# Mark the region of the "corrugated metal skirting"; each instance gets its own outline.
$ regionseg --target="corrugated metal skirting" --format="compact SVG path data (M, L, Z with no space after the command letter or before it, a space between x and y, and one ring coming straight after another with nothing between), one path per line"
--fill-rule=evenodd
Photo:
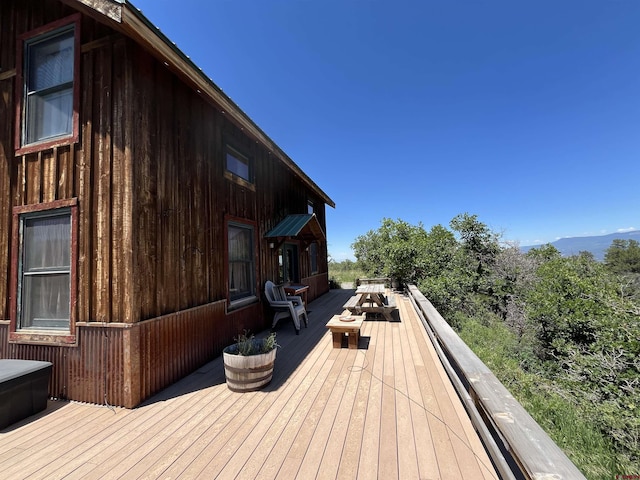
M246 329L256 332L264 328L261 302L227 314L224 300L159 317L132 325L80 325L77 333L78 345L74 347L16 344L8 343L8 322L0 323L0 358L15 358L48 361L54 365L49 392L51 397L91 403L117 405L131 408L221 354L222 349L240 332Z

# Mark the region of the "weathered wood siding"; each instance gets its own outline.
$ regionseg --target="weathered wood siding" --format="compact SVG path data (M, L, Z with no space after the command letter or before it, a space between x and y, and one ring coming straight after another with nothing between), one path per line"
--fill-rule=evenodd
M262 236L289 213L305 213L309 193L287 168L254 140L245 135L225 114L203 100L199 94L178 80L174 74L134 44L129 49L136 71L133 80L132 109L134 113L135 137L130 146L132 152L134 187L133 218L135 235L134 256L134 271L146 282L138 286L139 318L146 319L207 302L226 298L225 253L225 219L230 218L255 222L257 250L257 290L261 293L265 280L274 279L278 271L277 256ZM252 161L255 179L253 188L230 180L225 176L224 147L228 142ZM306 276L309 269L308 255L303 252L300 263L302 276ZM318 262L326 272L326 243L324 243L324 259ZM324 210L319 215L324 228Z
M11 232L12 207L76 198L79 205L79 243L77 303L79 321L119 322L134 319L132 315L126 316L126 309L131 303L125 292L131 292L131 270L127 265L127 254L132 250L127 245L131 231L131 194L130 158L124 155L121 123L127 94L124 71L126 63L119 60L125 55L125 38L112 35L113 31L86 17L82 17L82 47L80 80L82 92L80 111L81 123L81 143L14 157L15 100L15 76L0 81L2 96L0 142L0 220L4 232ZM3 1L0 5L1 58L3 71L16 69L16 36L77 12L56 2L32 1ZM0 283L0 317L9 318L9 282L7 269L0 268L6 275ZM10 235L1 235L0 240L0 258L3 265L8 265L10 258Z
M318 297L326 292L326 287L328 284L328 273L322 273L307 277L302 279L301 284L309 285L309 289L307 293L308 302Z
M78 12L54 0L3 0L0 4L0 331L0 357L45 359L54 362L51 395L84 401L131 406L212 358L245 327L256 332L270 323L264 301L234 312L227 312L225 236L227 218L243 219L256 226L256 291L262 300L264 281L277 278L278 258L262 236L288 214L306 212L308 200L313 201L319 221L326 231L324 205L282 161L237 126L229 115L210 102L132 40L83 13L81 25L80 102L80 143L14 156L16 39L23 33ZM78 324L78 347L8 344L7 336L9 309L12 207L77 197L79 209L76 320ZM228 141L252 160L255 180L253 188L225 178L224 146ZM310 283L309 301L328 291L326 241L319 246L319 271L311 276L308 254L301 249L300 275Z

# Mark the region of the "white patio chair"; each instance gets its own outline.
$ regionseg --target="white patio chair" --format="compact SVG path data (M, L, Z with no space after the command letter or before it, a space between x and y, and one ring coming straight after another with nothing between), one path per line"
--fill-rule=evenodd
M274 311L274 316L272 324L272 329L281 318L291 317L297 334L299 334L301 326L301 318L304 320L305 326L308 326L308 317L301 296L287 296L282 286L278 286L268 280L265 284L265 295L271 307Z

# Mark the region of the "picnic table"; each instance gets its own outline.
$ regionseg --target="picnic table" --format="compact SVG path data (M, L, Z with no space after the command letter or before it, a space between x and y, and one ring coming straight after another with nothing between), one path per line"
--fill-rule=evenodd
M363 284L358 287L356 291L356 295L361 295L356 305L361 306L366 303L369 303L377 305L381 307L384 306L386 298L385 297L385 288L384 284Z
M393 321L392 313L396 308L395 299L392 295L388 296L385 295L386 291L384 284L363 284L358 287L356 291L356 295L350 298L344 306L344 308L355 314L370 313L383 315L388 321Z

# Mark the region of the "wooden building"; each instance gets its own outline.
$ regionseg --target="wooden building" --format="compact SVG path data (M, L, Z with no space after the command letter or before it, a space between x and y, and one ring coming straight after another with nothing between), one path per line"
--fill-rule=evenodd
M0 5L0 357L51 361L54 367L49 393L53 397L131 407L215 357L242 330L258 331L270 325L271 315L263 294L266 280L309 284L308 301L328 292L325 206L336 207L331 199L233 102L127 0L1 0Z

